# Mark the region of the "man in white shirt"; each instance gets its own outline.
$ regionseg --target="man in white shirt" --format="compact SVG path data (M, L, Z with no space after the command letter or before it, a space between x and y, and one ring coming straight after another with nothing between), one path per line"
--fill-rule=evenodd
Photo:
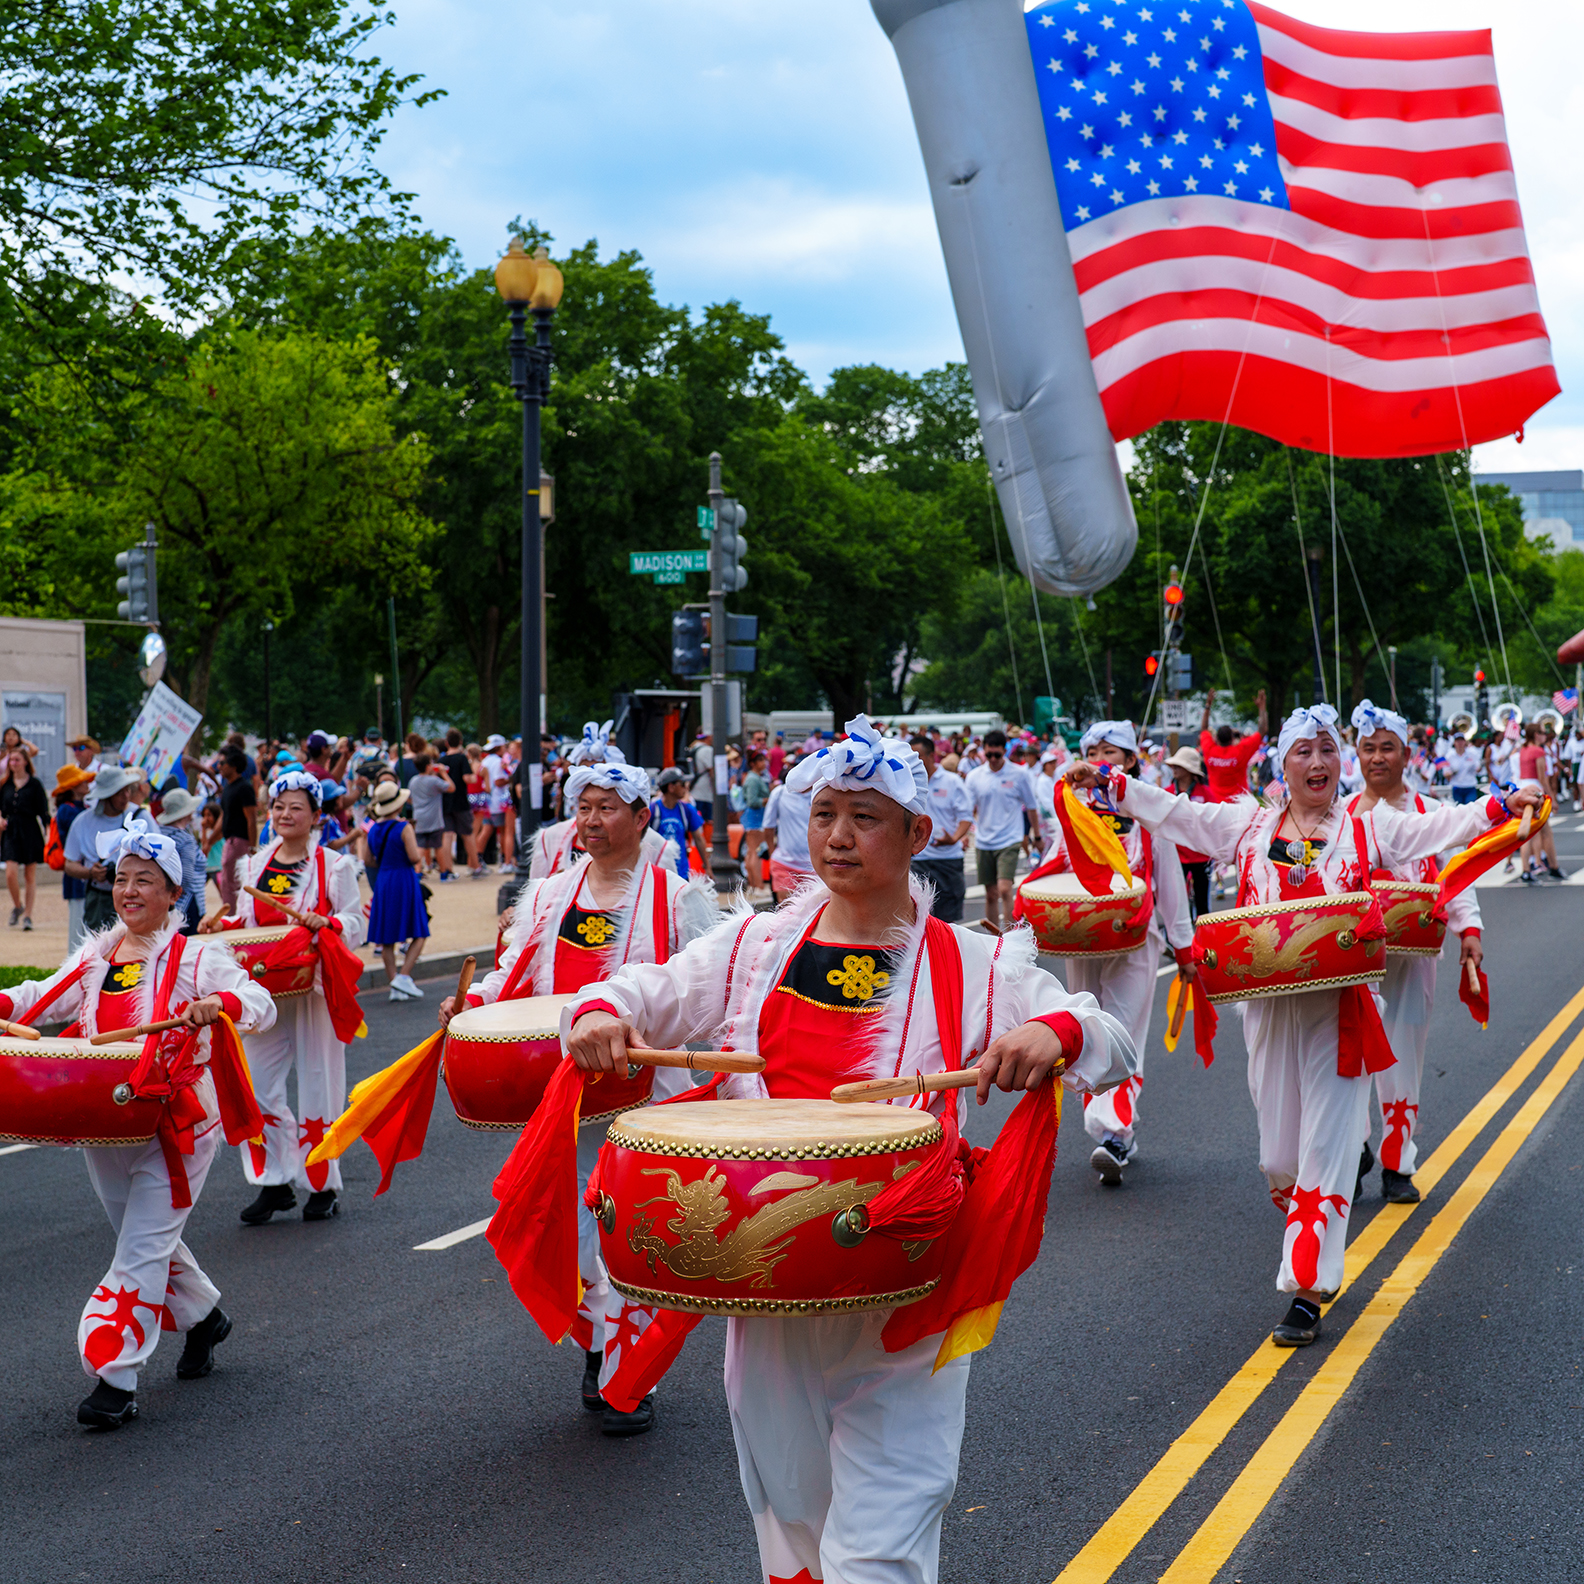
M1039 804L1033 781L1027 771L1007 763L1005 733L993 729L984 738L985 764L967 774L966 786L972 800L978 877L985 890L985 921L993 933L999 933L1004 921L1010 925L1016 865L1024 834L1023 810L1039 814Z
M931 914L948 923L961 922L966 888L963 840L972 827L973 803L962 777L937 766L934 741L926 735L914 736L911 745L920 757L928 778L927 810L933 825L930 842L911 864L914 875L934 888Z
M513 871L513 829L512 808L509 790L510 772L504 757L507 742L499 733L487 738L481 767L487 799L486 814L489 824L495 828L499 844L500 862L498 872L505 874Z
M1460 731L1453 735L1451 750L1445 755L1448 778L1454 802L1461 805L1475 802L1478 797L1478 774L1481 764L1481 756L1478 750L1470 747L1465 734Z
M814 877L814 869L809 849L808 829L812 794L808 792L790 792L783 781L773 788L765 806L762 828L767 844L764 854L768 857L770 886L774 900L779 904L806 881Z

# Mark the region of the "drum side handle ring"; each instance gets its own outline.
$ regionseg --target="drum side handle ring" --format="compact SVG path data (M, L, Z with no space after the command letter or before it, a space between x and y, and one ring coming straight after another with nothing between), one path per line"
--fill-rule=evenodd
M842 1248L856 1248L870 1230L866 1206L860 1203L837 1213L833 1219L831 1229L834 1241Z

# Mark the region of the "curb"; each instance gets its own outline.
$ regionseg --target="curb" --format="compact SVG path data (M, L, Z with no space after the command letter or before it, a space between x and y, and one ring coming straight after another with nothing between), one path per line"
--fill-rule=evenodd
M476 960L478 978L491 970L495 947L492 941L489 945L465 950L438 953L420 958L414 978L418 983L439 982L449 977L454 983L467 956L472 955ZM365 964L357 991L359 995L382 991L386 988L383 964L377 963Z

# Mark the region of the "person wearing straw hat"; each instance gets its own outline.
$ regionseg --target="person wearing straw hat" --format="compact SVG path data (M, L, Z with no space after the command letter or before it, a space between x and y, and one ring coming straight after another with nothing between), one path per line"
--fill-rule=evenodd
M1370 1074L1395 1061L1371 993L1359 985L1262 997L1241 1003L1251 1091L1259 1117L1260 1167L1284 1225L1276 1288L1292 1301L1271 1336L1277 1346L1308 1346L1321 1334L1321 1310L1342 1286L1346 1237L1367 1121ZM1365 884L1360 851L1338 792L1343 746L1335 709L1322 704L1293 711L1281 728L1275 757L1283 785L1272 784L1267 803L1248 798L1199 804L1084 762L1068 771L1075 785L1105 790L1117 807L1150 830L1237 866L1239 907L1358 892ZM1534 793L1520 790L1503 800L1403 814L1379 805L1366 818L1372 859L1391 869L1463 845L1541 802Z
M148 1143L84 1148L88 1174L116 1234L111 1264L82 1310L77 1337L83 1369L97 1384L78 1409L78 1422L93 1429L115 1429L137 1416L136 1386L164 1328L186 1334L176 1373L179 1380L200 1379L212 1370L214 1348L230 1333L232 1321L219 1306L220 1293L183 1242L184 1229L217 1151L222 1131L235 1142L263 1126L234 1033L267 1030L275 1019L274 1004L220 942L182 937L172 908L183 887L183 867L173 839L140 821L98 833L95 853L112 874L116 924L92 936L54 975L0 992L0 1018L33 1024L70 1021L69 1033L87 1035L180 1018L184 1027L148 1037L131 1081L135 1092L163 1100L157 1134Z
M1374 1075L1383 1131L1380 1159L1383 1197L1391 1203L1416 1203L1421 1195L1412 1180L1418 1156L1416 1141L1424 1061L1436 983L1437 957L1403 953L1391 954L1379 993L1383 1001L1382 1021L1397 1061ZM1347 801L1348 815L1360 818L1378 807L1423 814L1431 806L1423 796L1410 790L1403 779L1409 751L1409 728L1404 717L1365 698L1352 713L1365 789ZM1455 895L1446 906L1448 930L1460 940L1458 972L1478 971L1483 958L1482 919L1474 887ZM1434 883L1440 875L1437 857L1429 856L1393 866L1382 865L1371 852L1372 878ZM1367 1121L1360 1183L1373 1162Z
M176 915L184 921L182 932L189 935L195 932L202 916L207 877L207 868L198 841L191 828L193 815L201 808L200 800L185 788L176 787L164 795L155 823L174 840L183 863L183 888L175 906Z
M1105 1187L1120 1187L1125 1170L1136 1158L1143 1059L1153 1007L1157 972L1164 950L1172 953L1180 970L1192 974L1192 923L1182 866L1174 842L1145 832L1131 817L1101 808L1101 817L1119 839L1134 877L1149 886L1151 914L1145 945L1140 949L1106 957L1064 959L1062 970L1069 990L1088 993L1128 1031L1139 1064L1126 1082L1102 1094L1084 1098L1084 1126L1094 1145L1089 1161ZM1138 745L1132 724L1124 721L1100 721L1085 731L1079 748L1086 761L1136 779L1139 773ZM1061 836L1038 874L1072 867Z
M543 879L526 881L513 908L513 922L498 967L472 988L469 1007L532 996L571 993L601 981L628 963L663 963L713 926L720 917L712 878L707 873L687 880L677 871L677 847L651 829L649 777L609 746L605 731L590 722L565 787L582 858ZM583 1124L578 1130L578 1222L580 1271L587 1290L571 1333L586 1352L581 1397L586 1410L602 1413L602 1432L621 1437L649 1431L656 1419L652 1393L632 1411L617 1412L602 1400L600 1386L616 1366L621 1338L648 1323L650 1311L626 1303L610 1286L598 1249L597 1224L580 1197L608 1131L608 1119ZM657 1072L655 1098L681 1093L691 1085L687 1072ZM442 1028L457 1009L449 996L439 1008Z
M303 1221L321 1221L337 1216L342 1183L338 1161L308 1167L307 1156L346 1104L346 1047L363 1020L345 992L362 968L351 955L364 941L366 927L354 860L325 846L318 837L322 784L316 772L289 769L278 774L269 786L271 843L243 863L236 906L228 917L203 922L203 932L291 924L310 930L311 992L293 997L270 1030L248 1038L247 1053L265 1119L261 1143L249 1140L240 1150L245 1180L260 1191L239 1214L245 1225L261 1225L296 1206L298 1188L305 1194ZM288 1100L288 1081L295 1068L298 1106L295 1114ZM280 899L278 907L252 894L256 891Z
M625 1071L628 1045L669 1046L700 1038L765 1058L763 1073L726 1076L719 1098L828 1098L835 1083L875 1075L911 1077L976 1066L979 1101L993 1084L1025 1095L1029 1131L1002 1130L1037 1142L1009 1179L1041 1219L1054 1151L1054 1074L1076 1091L1121 1082L1135 1061L1128 1034L1087 995L1072 995L1040 967L1032 933L1020 926L999 937L961 930L929 915L927 889L911 874L911 861L932 839L928 781L918 755L901 739L883 738L862 714L847 723L845 739L802 760L786 777L790 790L811 794L810 851L818 878L776 912L731 918L665 965L628 965L562 1014L567 1053L586 1071ZM730 1318L724 1379L742 1481L765 1578L936 1581L942 1520L956 1484L971 1351L990 1340L988 1322L966 1338L955 1327L960 1310L921 1304L858 1313ZM968 1089L914 1098L942 1122L942 1151L955 1161ZM999 1256L1000 1236L979 1236L965 1263ZM972 1286L976 1316L1000 1304ZM962 1293L949 1269L936 1292ZM996 1176L976 1153L980 1183ZM932 1181L927 1166L902 1179ZM902 1334L910 1324L929 1328L914 1339Z
M1164 761L1166 767L1172 778L1172 784L1177 794L1196 802L1215 801L1210 797L1203 758L1198 749L1185 745ZM1206 854L1179 847L1178 852L1189 891L1190 911L1195 921L1208 910L1211 863Z
M411 976L430 932L419 872L421 857L409 815L410 793L391 780L375 787L368 804L372 819L363 836L371 864L376 867L368 918L368 941L381 949L392 1001L421 999L424 993ZM407 943L400 973L396 971L396 947Z

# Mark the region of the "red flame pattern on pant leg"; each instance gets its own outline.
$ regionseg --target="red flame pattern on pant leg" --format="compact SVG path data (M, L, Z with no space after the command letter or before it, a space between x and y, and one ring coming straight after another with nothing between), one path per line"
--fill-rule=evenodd
M158 1320L164 1306L146 1303L137 1289L125 1288L113 1289L101 1284L92 1296L91 1303L108 1303L111 1307L104 1314L90 1317L101 1322L88 1334L83 1350L85 1359L96 1372L120 1357L125 1347L125 1332L130 1330L134 1347L141 1348L147 1334L135 1314L138 1309L146 1309Z
M299 1121L299 1148L305 1156L324 1139L328 1125L323 1118L305 1117ZM307 1166L306 1171L307 1180L314 1191L323 1191L327 1183L329 1171L329 1160Z
M1299 1230L1292 1246L1290 1258L1293 1275L1302 1290L1315 1290L1318 1284L1318 1262L1321 1251L1321 1240L1328 1223L1326 1205L1335 1205L1339 1215L1345 1215L1349 1200L1339 1194L1322 1195L1318 1187L1310 1189L1295 1187L1293 1194L1293 1207L1288 1218L1288 1226L1298 1224Z
M1400 1173L1403 1149L1413 1133L1418 1107L1404 1098L1382 1103L1382 1114L1386 1129L1381 1151L1381 1164L1387 1169Z
M1131 1127L1134 1120L1134 1099L1142 1087L1142 1078L1133 1074L1121 1085L1112 1092L1112 1102L1114 1111L1119 1124L1124 1127Z

